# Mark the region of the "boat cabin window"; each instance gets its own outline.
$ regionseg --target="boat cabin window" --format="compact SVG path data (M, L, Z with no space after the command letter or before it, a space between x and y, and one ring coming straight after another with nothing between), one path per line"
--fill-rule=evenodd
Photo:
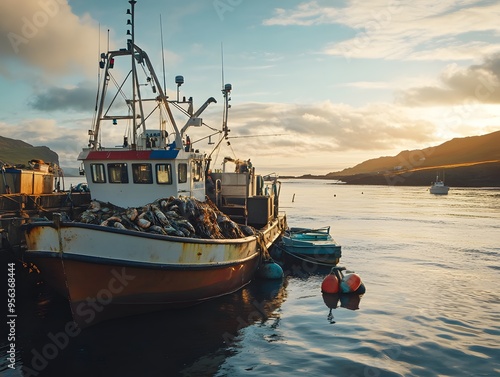
M187 181L187 164L185 163L180 163L178 166L178 183L186 183Z
M156 179L158 184L172 184L171 164L156 164Z
M105 183L106 181L104 164L90 164L92 181L94 183Z
M111 163L107 165L108 169L109 182L112 183L127 183L129 182L127 169L127 164L125 163Z
M192 164L192 174L193 180L194 182L198 182L202 180L203 175L202 174L202 162L200 161L193 161Z
M132 164L132 168L133 180L134 183L145 184L152 184L153 182L152 171L152 165L148 163L144 163L146 164Z

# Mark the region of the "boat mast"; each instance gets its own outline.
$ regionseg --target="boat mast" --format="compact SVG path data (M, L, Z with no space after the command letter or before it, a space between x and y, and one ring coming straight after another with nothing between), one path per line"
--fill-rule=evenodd
M228 139L227 138L229 131L227 127L228 116L229 108L231 107L228 102L232 99L229 96L232 89L232 85L228 83L224 85L224 89L222 91L224 98L225 102L224 105L223 122L223 126L224 138Z
M182 145L182 138L174 117L170 108L169 104L168 97L164 91L164 89L157 76L153 66L146 52L136 45L135 47L140 57L141 61L145 62L147 68L156 87L159 92L157 99L161 101L164 105L166 111L171 124L174 130L176 137L176 147L181 149Z
M127 41L127 48L101 54L100 68L105 70L104 78L102 84L101 94L94 127L89 132L89 146L93 149L100 149L98 141L102 121L107 120L112 120L114 125L118 119L132 120L132 129L133 133L132 137L131 148L135 150L138 140L137 130L142 126L144 134L146 130L145 120L148 118L144 116L143 101L140 89L139 76L137 73L137 64L146 65L148 71L151 77L148 77L148 81L153 81L155 85L153 92L159 91L156 101L162 103L175 133L175 149L183 149L182 137L187 128L194 126L198 127L202 125L202 119L198 118L210 103L216 103L216 100L212 97L207 100L194 114L189 110L190 117L183 128L180 130L171 111L170 103L174 104L179 103L179 99L170 101L165 91L166 90L160 82L157 76L147 53L135 44L135 8L136 0L129 0L130 5L130 9L127 9L127 13L131 18L126 23L132 27L126 32L130 37ZM132 98L125 101L133 114L121 115L109 115L104 111L106 94L110 78L109 70L114 67L114 57L131 55L131 69L109 105L108 110L114 102L119 93L122 93L122 87L130 74L132 85ZM226 84L226 90L231 90L230 84ZM228 132L226 124L226 133Z
M129 0L131 7L130 11L131 17L131 39L128 40L129 43L128 48L131 53L132 80L132 120L133 132L132 136L133 138L132 145L137 145L136 126L136 82L137 78L135 58L135 32L134 25L135 21L134 17L136 0Z
M228 118L228 111L230 107L229 103L230 99L229 95L231 90L232 90L232 85L228 83L226 85L224 82L224 61L223 46L221 42L221 72L222 84L223 86L222 91L224 99L223 122L223 131L224 133L223 138L227 140L228 134L227 122Z
M229 109L231 107L228 102L232 99L229 96L232 89L232 85L228 83L224 85L222 91L224 99L224 104L222 124L222 135L217 143L210 153L207 157L207 160L211 160L211 157L214 152L219 149L221 143L225 140L229 143L228 139L229 139L228 135L230 131L227 126Z

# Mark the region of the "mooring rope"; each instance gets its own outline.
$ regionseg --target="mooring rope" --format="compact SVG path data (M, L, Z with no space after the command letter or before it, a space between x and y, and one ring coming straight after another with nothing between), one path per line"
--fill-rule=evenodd
M257 239L257 244L261 252L261 257L264 261L268 262L269 261L273 261L272 257L270 255L264 239L264 233L259 231L258 230L256 241Z
M338 263L338 262L334 264L330 263L324 263L317 260L317 259L300 256L296 254L290 252L284 248L277 244L274 246L276 247L288 254L300 260L320 265L331 267L335 267Z

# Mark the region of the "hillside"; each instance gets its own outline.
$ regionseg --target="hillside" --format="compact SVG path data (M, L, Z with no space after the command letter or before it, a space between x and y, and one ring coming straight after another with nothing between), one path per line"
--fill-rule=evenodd
M51 162L59 165L58 155L47 147L45 146L38 146L36 147L20 140L12 139L0 136L0 161L11 165L22 164L27 165L28 161L35 159L40 159L46 162Z
M337 172L329 173L323 177L314 178L338 179L350 184L412 185L429 185L435 178L437 174L441 175L445 174L446 182L449 186L462 187L500 186L500 130L486 135L453 139L435 147L419 150L403 151L395 156L386 156L365 161L353 167Z
M327 176L333 178L340 176L346 176L360 174L369 174L392 171L405 170L413 170L419 168L430 168L443 167L448 165L471 164L481 162L485 162L500 161L500 130L486 135L462 138L456 138L446 142L438 146L420 150L404 151L395 156L378 158L365 161L351 168L345 169L339 172L328 173Z

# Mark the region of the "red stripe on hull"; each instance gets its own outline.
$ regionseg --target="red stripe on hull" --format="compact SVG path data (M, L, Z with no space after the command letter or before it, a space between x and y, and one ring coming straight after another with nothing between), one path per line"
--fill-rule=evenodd
M147 151L125 150L121 151L117 151L90 151L88 155L85 159L88 160L148 160L152 151Z

